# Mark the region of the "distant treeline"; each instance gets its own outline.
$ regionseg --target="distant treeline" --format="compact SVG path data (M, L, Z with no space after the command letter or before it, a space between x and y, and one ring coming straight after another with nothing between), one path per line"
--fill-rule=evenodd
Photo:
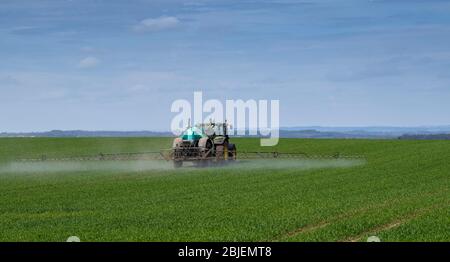
M319 131L311 129L313 130L280 130L279 134L281 138L298 138L331 139L388 139L423 140L450 140L450 134L442 134L438 133L432 134L423 134L418 133L412 134L411 133L407 134L394 132L382 132L355 130L357 131L343 131L339 132L335 131ZM173 137L174 135L170 132L140 131L94 131L72 130L67 131L57 130L45 132L13 133L0 132L0 138L3 137ZM235 135L238 137L242 136L251 137L261 137L258 135L251 135L247 130L245 135Z
M427 135L421 134L406 134L401 136L400 135L399 139L404 140L450 140L450 134L425 134Z

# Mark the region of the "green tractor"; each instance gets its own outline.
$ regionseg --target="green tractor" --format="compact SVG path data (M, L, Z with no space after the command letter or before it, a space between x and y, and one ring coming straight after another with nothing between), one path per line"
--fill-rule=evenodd
M236 160L237 153L235 145L229 142L228 127L227 123L217 123L211 122L206 124L200 124L192 127L188 127L180 136L174 139L172 149L172 159L175 167L178 168L182 166L184 162L189 161L193 162L195 166L204 167L216 164L221 164L227 162Z

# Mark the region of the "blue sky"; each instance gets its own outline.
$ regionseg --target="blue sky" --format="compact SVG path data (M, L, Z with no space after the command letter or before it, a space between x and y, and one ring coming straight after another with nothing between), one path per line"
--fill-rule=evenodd
M292 1L288 0L246 1L155 1L81 0L63 1L1 0L0 5L0 126L0 131L39 131L56 129L115 130L168 130L174 114L170 112L170 105L174 99L192 99L193 91L203 91L205 98L226 99L280 99L281 126L375 126L379 125L408 126L450 124L450 1L424 0L355 0L341 1L319 0Z

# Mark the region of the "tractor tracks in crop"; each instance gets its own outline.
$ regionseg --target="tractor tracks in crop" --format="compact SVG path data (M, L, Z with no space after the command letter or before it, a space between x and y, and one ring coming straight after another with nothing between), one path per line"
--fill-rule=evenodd
M275 242L282 241L290 238L324 228L335 223L357 216L363 215L375 209L384 208L390 208L401 203L407 203L415 201L417 197L417 194L401 199L387 199L381 203L377 203L352 210L321 221L317 223L306 225L278 235L271 239L262 241ZM391 222L363 232L355 236L347 238L340 241L357 241L367 234L376 231L376 232L391 229L417 217L417 216L425 214L430 211L450 205L450 203L446 203L445 205L434 205L423 208L409 214L401 219L397 219ZM445 187L441 190L420 194L420 198L435 196L449 190ZM416 214L416 216L412 215Z
M432 211L443 208L450 207L450 202L443 204L438 204L419 209L409 213L388 223L381 225L375 227L369 230L362 232L358 235L347 238L338 242L357 242L362 240L367 235L381 232L393 229L402 225L412 220L420 217Z

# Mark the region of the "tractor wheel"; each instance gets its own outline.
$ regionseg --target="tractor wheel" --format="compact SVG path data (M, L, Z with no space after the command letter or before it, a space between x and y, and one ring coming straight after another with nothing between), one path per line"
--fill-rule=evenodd
M235 144L228 144L228 159L231 160L236 160L237 157L237 153Z

